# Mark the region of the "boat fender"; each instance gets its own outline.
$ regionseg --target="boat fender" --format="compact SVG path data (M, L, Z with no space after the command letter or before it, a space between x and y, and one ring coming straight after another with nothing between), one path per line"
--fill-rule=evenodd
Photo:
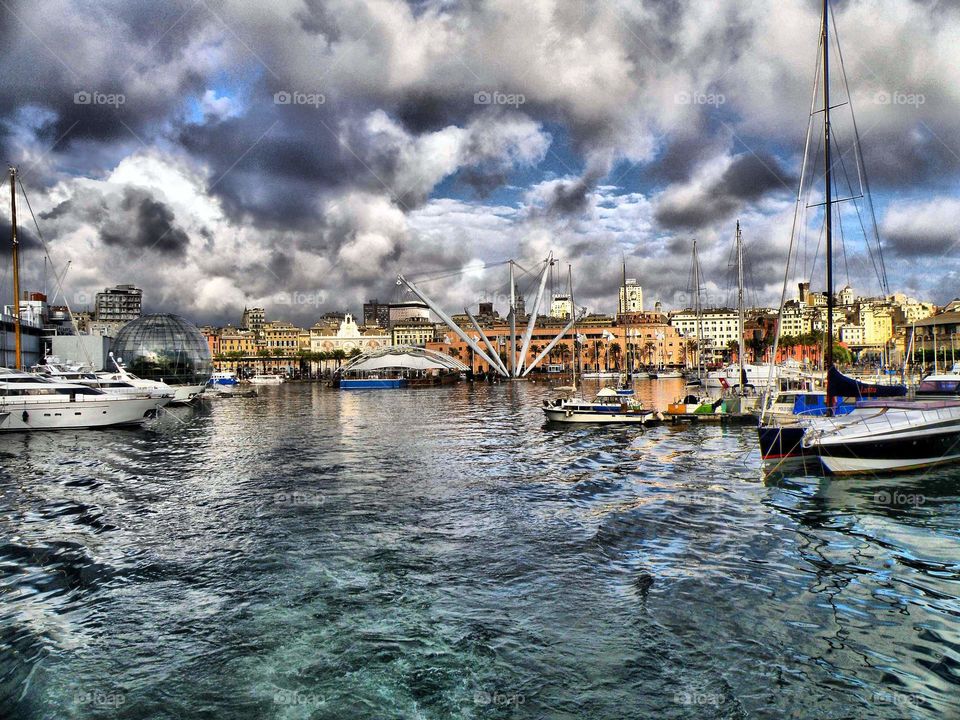
M565 416L567 417L571 417L572 413L572 411L568 410L565 411Z
M25 409L22 413L22 421L25 423L29 421L29 414Z

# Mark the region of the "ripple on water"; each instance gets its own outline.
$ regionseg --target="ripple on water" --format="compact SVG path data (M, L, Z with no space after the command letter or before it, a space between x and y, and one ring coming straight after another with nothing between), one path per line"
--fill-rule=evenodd
M952 717L960 715L960 646L956 638L960 582L960 471L890 479L822 480L792 471L763 482L751 428L544 428L540 385L517 384L361 394L294 385L265 389L256 400L217 403L207 414L183 414L146 430L0 436L0 705L15 717L458 718ZM650 382L639 393L653 403L667 392Z

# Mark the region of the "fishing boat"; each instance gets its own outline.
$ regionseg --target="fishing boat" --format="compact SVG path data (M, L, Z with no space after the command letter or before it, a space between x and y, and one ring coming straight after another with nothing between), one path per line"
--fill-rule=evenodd
M833 209L831 113L829 70L829 0L824 0L820 38L822 78L824 177L824 226L826 273L827 316L825 363L827 369L826 386L826 409L822 417L800 420L797 426L765 425L763 413L760 430L761 450L766 460L771 449L789 450L786 436L800 432L800 454L817 456L827 472L838 474L889 472L911 470L960 461L960 400L905 400L906 387L893 385L870 385L844 376L834 365L833 340L833 311L835 304L833 277ZM834 410L836 397L855 397L857 401L855 409L839 417Z

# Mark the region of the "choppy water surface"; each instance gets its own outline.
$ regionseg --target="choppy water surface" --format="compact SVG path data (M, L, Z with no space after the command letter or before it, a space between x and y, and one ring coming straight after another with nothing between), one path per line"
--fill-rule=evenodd
M0 716L32 718L939 718L960 716L960 472L954 470L889 479L824 480L794 472L763 482L752 428L543 428L539 406L543 386L523 384L353 393L296 385L265 389L257 399L218 401L209 414L169 420L157 430L0 435ZM676 390L663 385L656 399L664 403Z

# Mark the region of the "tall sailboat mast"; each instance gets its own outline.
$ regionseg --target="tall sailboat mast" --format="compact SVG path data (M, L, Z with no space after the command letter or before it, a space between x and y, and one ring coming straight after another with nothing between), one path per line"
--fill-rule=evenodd
M573 368L573 379L572 386L574 390L574 394L576 394L577 382L577 376L579 368L579 334L577 321L576 308L573 291L572 278L572 265L568 264L568 293L570 301L571 313L571 319L573 322L573 335L574 339L573 346L573 356L572 360Z
M516 292L514 262L511 260L509 266L510 302L509 320L510 338L508 346L510 357L509 368L510 376L513 378L517 376L516 335Z
M697 375L698 379L702 379L702 350L701 346L702 340L702 320L701 285L700 270L697 244L697 240L693 240L693 281L695 289L695 300L694 305L696 321L695 329L696 335Z
M629 341L629 327L626 276L625 259L622 263L622 306L624 333L624 356L625 372L626 376L624 385L628 388L631 384L631 361Z
M744 312L744 288L743 265L742 239L739 220L736 225L736 244L738 275L738 350L740 385L741 396L744 392L746 387L746 375L744 367L745 344L744 341L745 323ZM773 362L777 361L774 357Z
M10 166L9 172L11 199L11 221L13 292L14 296L13 309L13 319L15 335L15 369L22 370L22 345L20 315L19 259L18 254L19 243L17 228L16 203L16 187L17 173L16 168Z
M827 375L834 364L833 349L833 314L835 302L834 295L833 268L832 205L832 177L830 110L829 59L829 0L824 0L821 34L823 74L824 149L825 246L826 260L827 324L827 332L824 364ZM832 395L828 378L827 383L827 406L832 407L834 399Z

